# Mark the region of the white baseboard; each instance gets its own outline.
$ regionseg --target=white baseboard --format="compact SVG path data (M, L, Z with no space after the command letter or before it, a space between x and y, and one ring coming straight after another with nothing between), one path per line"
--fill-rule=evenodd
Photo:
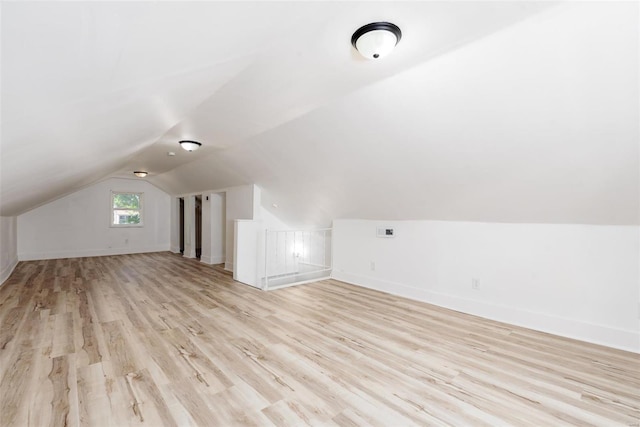
M180 253L180 250L179 246L171 246L170 251L174 253Z
M18 262L18 257L14 257L8 265L4 267L0 273L0 286L9 278L17 265L19 261Z
M224 266L225 271L233 272L233 263L232 263L225 261L225 268Z
M128 254L143 253L169 251L169 245L159 245L140 248L113 248L89 250L78 250L35 253L22 253L18 254L18 259L21 261L40 260L70 258L77 258L99 256L121 255Z
M640 353L640 335L638 331L621 329L532 311L470 299L448 294L421 289L406 285L334 270L332 274L333 279L403 297L420 301L493 320L557 335L632 352Z
M332 278L328 276L326 277L321 277L303 281L292 283L274 286L267 289L261 288L262 290L269 291L273 291L289 287L301 285L318 282L324 280Z
M201 256L201 262L212 265L219 264L221 264L225 262L225 257L223 256Z

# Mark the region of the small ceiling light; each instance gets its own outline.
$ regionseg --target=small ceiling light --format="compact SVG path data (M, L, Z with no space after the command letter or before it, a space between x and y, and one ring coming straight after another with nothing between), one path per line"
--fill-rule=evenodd
M391 23L385 22L378 22L365 25L355 31L351 39L351 43L358 51L361 55L368 59L378 59L390 53L401 39L402 35L400 28Z
M146 177L148 174L148 172L144 171L133 171L134 175L140 178Z
M202 144L198 142L194 141L187 140L183 140L179 142L183 149L184 149L190 152L193 151L197 150Z
M175 156L176 154L175 152L171 151L167 152L167 155L170 156Z

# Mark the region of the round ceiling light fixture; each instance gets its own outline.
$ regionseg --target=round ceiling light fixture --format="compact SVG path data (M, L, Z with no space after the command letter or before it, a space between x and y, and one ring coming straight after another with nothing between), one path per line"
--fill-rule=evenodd
M179 141L179 142L183 149L184 149L190 152L193 151L197 150L202 144L198 142L189 140L181 140L183 141Z
M375 22L363 26L354 32L351 39L351 43L361 55L368 59L376 59L381 58L390 53L401 39L402 35L400 28L392 23L386 22Z
M134 175L140 178L146 177L148 174L148 172L144 171L133 171Z

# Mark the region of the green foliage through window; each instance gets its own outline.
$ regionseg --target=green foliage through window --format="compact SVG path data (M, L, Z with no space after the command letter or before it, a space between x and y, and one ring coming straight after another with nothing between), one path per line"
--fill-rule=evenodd
M140 198L141 194L137 193L114 193L113 198L113 208L124 209L139 209L140 205Z
M142 199L143 193L122 193L112 192L112 214L111 225L113 226L142 225Z

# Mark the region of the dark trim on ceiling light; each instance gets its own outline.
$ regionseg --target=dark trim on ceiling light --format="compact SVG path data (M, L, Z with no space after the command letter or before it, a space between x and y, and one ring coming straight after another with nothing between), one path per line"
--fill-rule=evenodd
M402 33L399 27L394 24L387 22L376 22L374 23L366 24L354 32L351 39L351 43L357 51L357 46L356 44L359 38L365 34L372 31L383 30L388 31L395 35L396 39L396 46L402 37ZM374 55L374 59L378 57Z
M178 142L180 144L182 148L188 151L193 151L199 148L202 144L199 142L191 140L182 140ZM193 145L191 144L196 145L191 149L187 149L186 146L189 145Z

